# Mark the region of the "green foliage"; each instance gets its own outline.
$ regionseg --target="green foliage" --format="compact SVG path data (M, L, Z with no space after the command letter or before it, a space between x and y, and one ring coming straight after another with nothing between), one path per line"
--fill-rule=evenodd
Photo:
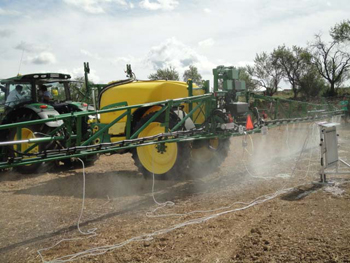
M338 96L346 96L350 95L350 87L345 87L343 88L338 88L337 91Z
M239 72L239 79L245 81L246 85L246 89L251 92L257 89L258 85L257 81L255 81L249 73L248 66L246 67L240 67L238 68Z
M72 100L78 102L85 102L89 104L92 104L93 102L91 95L88 99L86 96L86 88L85 81L84 77L78 77L73 80L77 81L75 82L70 83L70 91ZM90 87L93 86L94 83L90 81L89 82Z
M289 48L284 45L279 47L273 51L272 56L276 64L282 69L283 73L283 77L288 80L291 85L294 96L296 98L302 87L302 79L312 71L314 71L311 62L311 58L312 56L308 50L304 48L296 46Z
M326 85L324 80L317 71L317 69L313 68L306 72L299 80L300 88L301 93L307 97L308 98L315 97L319 96L321 92L326 90Z
M169 68L163 69L158 69L156 73L151 74L147 77L151 80L172 80L179 81L179 74L174 68L170 66Z
M258 85L266 89L266 94L270 96L277 92L278 88L279 88L279 84L283 77L283 72L280 66L276 62L273 58L272 55L265 52L260 53L262 54L256 54L254 61L255 64L254 67L248 67L248 71L250 75L256 78Z
M314 41L309 44L307 48L300 47L296 46L288 47L284 45L277 47L271 54L264 52L257 54L254 60L254 66L248 66L241 70L240 78L246 81L248 90L254 90L258 87L262 87L266 89L266 94L271 96L278 91L280 80L285 79L290 83L295 99L301 92L305 97L317 96L322 92L330 96L336 95L336 90L350 79L350 59L349 46L347 44L350 39L350 19L343 21L331 28L330 34L333 39L330 43L324 42L320 35L316 35Z
M198 70L196 66L190 65L188 70L185 70L184 74L183 75L183 81L186 82L189 80L187 79L191 79L195 84L200 85L202 84L202 77L198 72Z
M343 21L331 28L330 33L330 34L335 42L341 42L350 41L350 20L345 20Z
M317 69L319 73L328 83L330 87L328 95L332 96L336 95L335 87L338 87L345 81L349 78L350 64L350 53L342 49L342 45L340 45L337 41L333 41L328 44L322 41L320 34L315 36L315 41L310 44L310 47L313 52L312 55L312 62Z

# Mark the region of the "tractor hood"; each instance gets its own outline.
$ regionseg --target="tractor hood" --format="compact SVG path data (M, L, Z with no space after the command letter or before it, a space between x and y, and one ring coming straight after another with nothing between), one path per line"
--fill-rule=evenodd
M60 115L52 106L42 103L34 103L26 105L25 104L24 108L27 108L37 113L40 118L40 119L44 119L53 118ZM54 121L46 122L45 124L50 127L58 127L62 125L64 121L60 120L56 120L58 121Z

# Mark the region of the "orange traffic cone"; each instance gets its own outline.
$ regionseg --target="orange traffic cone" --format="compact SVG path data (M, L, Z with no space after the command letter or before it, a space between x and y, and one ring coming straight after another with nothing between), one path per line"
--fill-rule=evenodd
M254 128L250 115L247 115L246 128L246 130L250 130L254 129Z

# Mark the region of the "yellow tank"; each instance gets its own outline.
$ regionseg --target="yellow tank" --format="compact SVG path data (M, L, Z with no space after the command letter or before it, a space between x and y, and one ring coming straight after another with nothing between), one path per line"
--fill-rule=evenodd
M186 82L158 80L160 81L137 81L125 84L108 87L105 91L102 92L100 100L100 109L113 104L122 102L126 102L128 106L172 99L188 97L188 86ZM125 132L126 118L124 118L109 129L109 134L122 136ZM100 123L107 124L111 122L124 112L121 111L102 114L100 117ZM204 114L199 110L193 115L195 116L199 115L195 122L201 124L204 120ZM194 86L193 95L200 95L204 94L204 90L195 88ZM185 105L184 111L188 113L188 105Z

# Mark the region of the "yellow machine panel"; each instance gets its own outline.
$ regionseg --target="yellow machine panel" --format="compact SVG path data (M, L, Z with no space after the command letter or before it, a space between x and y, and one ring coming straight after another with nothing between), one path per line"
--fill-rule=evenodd
M114 104L117 102L127 102L127 105L134 105L179 98L183 98L188 96L188 87L185 82L173 81L166 81L160 80L158 81L135 81L130 83L112 86L107 88L106 90L102 92L100 100L100 107L101 109L109 105ZM124 133L126 122L126 116L109 130L109 134L115 135L119 135ZM100 119L100 123L107 124L111 122L123 113L122 111L101 114ZM198 116L195 123L202 123L204 120L204 115L199 110L194 115L194 117ZM199 95L204 94L204 90L195 88L193 90L193 95ZM188 112L188 108L185 104L185 111Z

